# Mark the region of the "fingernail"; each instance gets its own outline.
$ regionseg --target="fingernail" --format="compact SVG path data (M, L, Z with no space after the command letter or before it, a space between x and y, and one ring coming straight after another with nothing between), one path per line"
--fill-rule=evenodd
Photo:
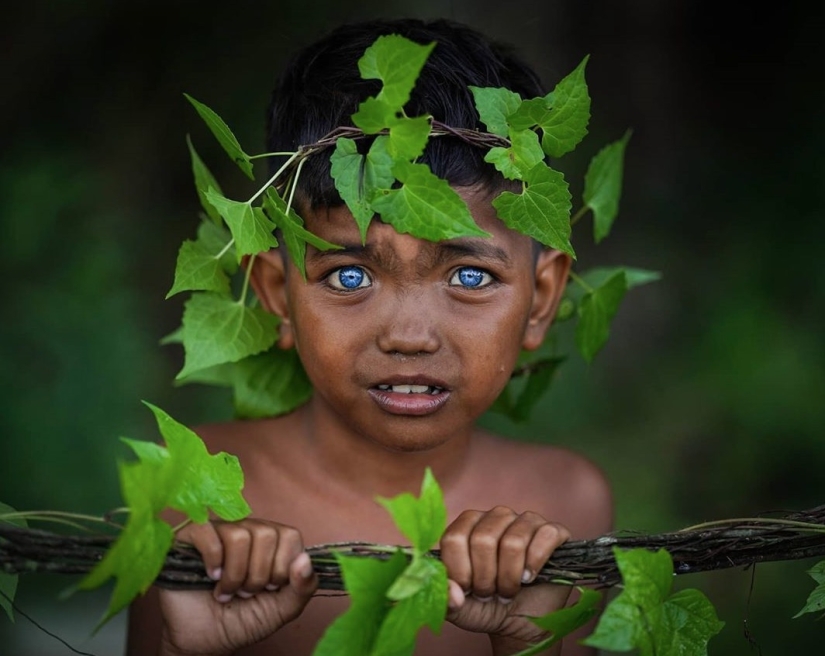
M304 552L299 555L296 559L301 561L298 566L298 575L305 579L309 579L312 575L313 571L311 562L309 556Z
M264 588L268 591L276 591L280 589L279 585L269 583Z
M521 578L521 582L525 584L530 582L533 578L533 574L529 569L525 569L523 573Z
M226 594L222 594L217 597L217 601L220 603L227 603L232 600L233 595L224 593Z
M497 598L498 603L505 605L512 603L513 599L507 597L503 597L499 595Z
M473 598L480 602L485 603L489 602L493 599L492 595L488 596L484 596L484 597L473 594Z
M216 581L221 579L222 573L222 568L218 567L212 570L209 574L210 578Z
M253 597L255 593L251 593L247 591L241 590L239 590L236 594L238 595L237 596L244 599L248 599Z

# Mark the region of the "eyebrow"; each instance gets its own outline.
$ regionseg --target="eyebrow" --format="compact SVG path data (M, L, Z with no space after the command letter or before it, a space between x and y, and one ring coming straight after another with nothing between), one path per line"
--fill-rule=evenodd
M437 251L436 260L440 262L447 261L465 256L477 257L481 259L494 259L499 261L506 265L511 264L511 259L503 248L497 246L485 241L477 240L470 241L460 240L441 242Z
M471 257L497 260L505 265L511 265L511 259L505 250L500 247L481 240L454 240L442 242L432 242L432 250L428 249L422 255L435 263L443 263L463 257ZM327 258L341 256L355 256L375 260L387 264L395 258L384 249L371 244L357 243L339 243L340 248L323 251L314 249L312 253L307 252L307 258L317 261L322 261Z

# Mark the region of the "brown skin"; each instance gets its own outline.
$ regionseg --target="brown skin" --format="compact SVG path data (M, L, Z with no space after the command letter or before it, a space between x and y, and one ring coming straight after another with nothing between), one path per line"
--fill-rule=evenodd
M571 260L557 251L542 251L533 267L532 241L499 222L486 194L459 188L478 224L493 236L432 243L401 234L377 220L371 223L364 250L351 214L343 207L303 213L308 228L328 241L347 246L345 252L307 250L307 280L277 251L257 256L252 264L252 284L264 308L281 316L279 345L297 348L315 390L310 402L285 417L202 426L198 431L211 451L236 453L245 473L244 494L256 519L188 527L179 537L194 544L218 579L214 592L174 592L152 589L131 606L127 654L309 655L328 624L347 607L347 598L315 596L317 582L303 554L304 545L353 540L392 544L407 543L374 497L418 492L425 468L431 467L445 494L449 525L439 545L451 582L447 621L439 637L422 630L417 654L512 654L545 636L524 615L543 615L568 603L570 589L551 585L523 586L566 538L592 538L612 530L612 499L603 473L585 458L564 449L509 441L479 430L474 424L505 386L521 348L535 349L542 343L563 291ZM342 289L337 271L354 265L366 274L361 288ZM390 393L378 385L437 385L437 395ZM455 273L464 266L486 271L478 287L464 287ZM582 656L595 653L567 639L564 656Z

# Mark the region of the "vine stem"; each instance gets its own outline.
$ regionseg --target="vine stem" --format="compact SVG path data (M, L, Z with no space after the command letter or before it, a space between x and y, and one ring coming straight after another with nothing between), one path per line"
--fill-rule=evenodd
M578 284L588 293L593 293L594 291L593 287L588 284L585 280L574 271L570 270L569 275L572 280Z

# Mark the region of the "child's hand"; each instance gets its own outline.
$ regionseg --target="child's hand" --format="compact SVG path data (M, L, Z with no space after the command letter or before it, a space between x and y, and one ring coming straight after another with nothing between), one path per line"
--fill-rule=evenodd
M496 653L513 653L548 636L524 616L540 616L563 607L570 593L569 586L537 585L522 588L522 583L531 582L555 549L571 536L563 525L548 522L538 514L530 512L519 514L506 507L497 507L487 512L469 510L462 513L447 529L440 542L441 556L450 579L448 621L466 630L489 633Z
M262 520L247 519L237 522L213 522L201 525L190 525L179 532L178 539L193 544L201 554L208 574L217 581L214 591L160 591L160 605L164 623L161 654L200 654L214 656L233 653L238 649L262 640L299 615L317 588L318 582L303 546L300 533L294 528Z

